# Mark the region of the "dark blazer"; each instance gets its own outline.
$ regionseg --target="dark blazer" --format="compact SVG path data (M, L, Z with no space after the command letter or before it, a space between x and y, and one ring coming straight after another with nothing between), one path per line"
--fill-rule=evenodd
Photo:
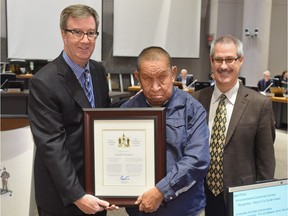
M189 86L193 81L193 76L191 76L187 75L186 80L186 86ZM182 76L178 75L176 79L176 81L181 82L182 82Z
M273 80L270 79L267 83L265 80L266 79L261 79L263 80L259 80L257 84L257 86L259 91L263 91L272 83L273 83L272 86L274 86L274 84ZM270 88L269 90L268 88L266 92L270 92Z
M260 180L274 179L275 163L274 148L273 144L275 139L275 126L274 116L272 108L272 103L270 98L264 96L259 93L244 86L240 85L227 133L224 151L224 186L236 186L254 183ZM209 115L210 103L214 87L208 87L193 93L193 96L201 102L207 112L207 120L208 122Z
M83 109L91 106L82 88L73 72L64 60L61 53L60 56L45 66L33 76L29 82L29 116L30 124L36 146L36 151L34 165L35 191L37 205L44 210L56 215L78 215L82 212L72 203L85 194L84 185L84 152ZM90 69L94 91L95 101L95 107L110 107L110 100L108 92L108 86L104 67L95 61L90 60Z

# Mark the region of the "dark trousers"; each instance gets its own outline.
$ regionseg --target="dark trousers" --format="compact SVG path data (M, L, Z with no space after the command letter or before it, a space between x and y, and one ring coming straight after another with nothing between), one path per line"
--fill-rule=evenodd
M64 216L62 215L57 215L51 214L38 207L37 206L39 216ZM104 211L103 212L99 212L93 215L96 216L106 216L106 213L108 212ZM82 213L84 214L78 215L69 215L72 216L84 216L87 214ZM92 216L91 214L88 216Z
M205 184L206 203L205 212L205 216L213 216L218 215L225 216L227 215L225 202L224 200L224 196L223 192L216 196L214 196L212 192L208 189L207 185Z

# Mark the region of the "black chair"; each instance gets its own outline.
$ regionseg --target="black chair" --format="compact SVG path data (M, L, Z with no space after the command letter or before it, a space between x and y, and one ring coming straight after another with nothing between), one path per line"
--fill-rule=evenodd
M9 81L15 81L16 79L16 74L14 73L0 73L1 83L1 87L2 89L3 85Z
M273 86L276 87L281 87L282 76L280 75L275 75L277 76L273 76L275 77L271 79L273 79L273 84L274 82Z
M242 83L245 87L246 83L246 78L244 77L238 77L239 81L240 79Z
M195 91L198 91L199 90L210 86L210 82L195 82Z

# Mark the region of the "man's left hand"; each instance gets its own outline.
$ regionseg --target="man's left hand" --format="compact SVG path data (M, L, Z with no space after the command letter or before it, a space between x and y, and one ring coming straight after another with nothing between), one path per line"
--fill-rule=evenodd
M153 187L153 188L147 191L137 198L137 200L135 203L135 204L139 204L139 211L143 211L147 213L151 213L157 211L164 197L162 193L155 187Z

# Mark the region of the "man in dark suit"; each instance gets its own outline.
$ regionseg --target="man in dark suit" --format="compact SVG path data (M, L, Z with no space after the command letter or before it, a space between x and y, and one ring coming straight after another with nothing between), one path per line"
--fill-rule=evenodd
M177 76L176 81L181 82L182 82L183 89L184 89L190 85L193 81L193 76L189 76L187 75L187 71L186 69L182 69L180 73L181 74Z
M271 76L270 71L266 70L268 71L264 71L263 74L264 75L263 79L259 80L257 84L259 92L260 91L270 92L270 89L268 88L271 84L271 82L273 87L274 85L274 83L272 79L271 80Z
M84 140L83 117L83 108L98 107L109 107L110 103L105 68L97 62L90 59L95 47L96 39L98 34L99 18L95 10L85 5L70 5L61 12L60 25L62 37L64 44L64 50L59 56L36 73L30 81L29 86L29 118L32 132L36 146L36 152L34 164L35 190L38 211L40 216L68 216L91 214L108 209L108 210L118 208L114 206L108 207L109 203L85 192L84 177ZM105 211L99 214L101 215L107 215Z
M216 182L214 176L216 170L211 168L215 160L214 155L210 153L211 158L209 170L207 174L205 182L207 203L205 210L206 216L219 215L226 216L226 209L225 198L228 186L237 186L255 183L262 180L269 180L274 178L275 164L274 148L273 145L275 138L274 116L272 108L272 103L270 99L240 84L238 80L239 71L243 62L243 45L241 41L232 36L227 35L219 38L213 41L210 52L210 61L216 85L195 92L193 96L200 101L205 108L208 114L208 118L209 128L212 135L216 129L212 127L217 108L220 95L224 94L226 110L226 117L224 137L223 143L221 147L225 149L218 156L223 158L223 163L219 163L219 171L222 181ZM218 184L220 185L218 193L210 189ZM214 152L215 148L213 146L210 137L210 152Z

